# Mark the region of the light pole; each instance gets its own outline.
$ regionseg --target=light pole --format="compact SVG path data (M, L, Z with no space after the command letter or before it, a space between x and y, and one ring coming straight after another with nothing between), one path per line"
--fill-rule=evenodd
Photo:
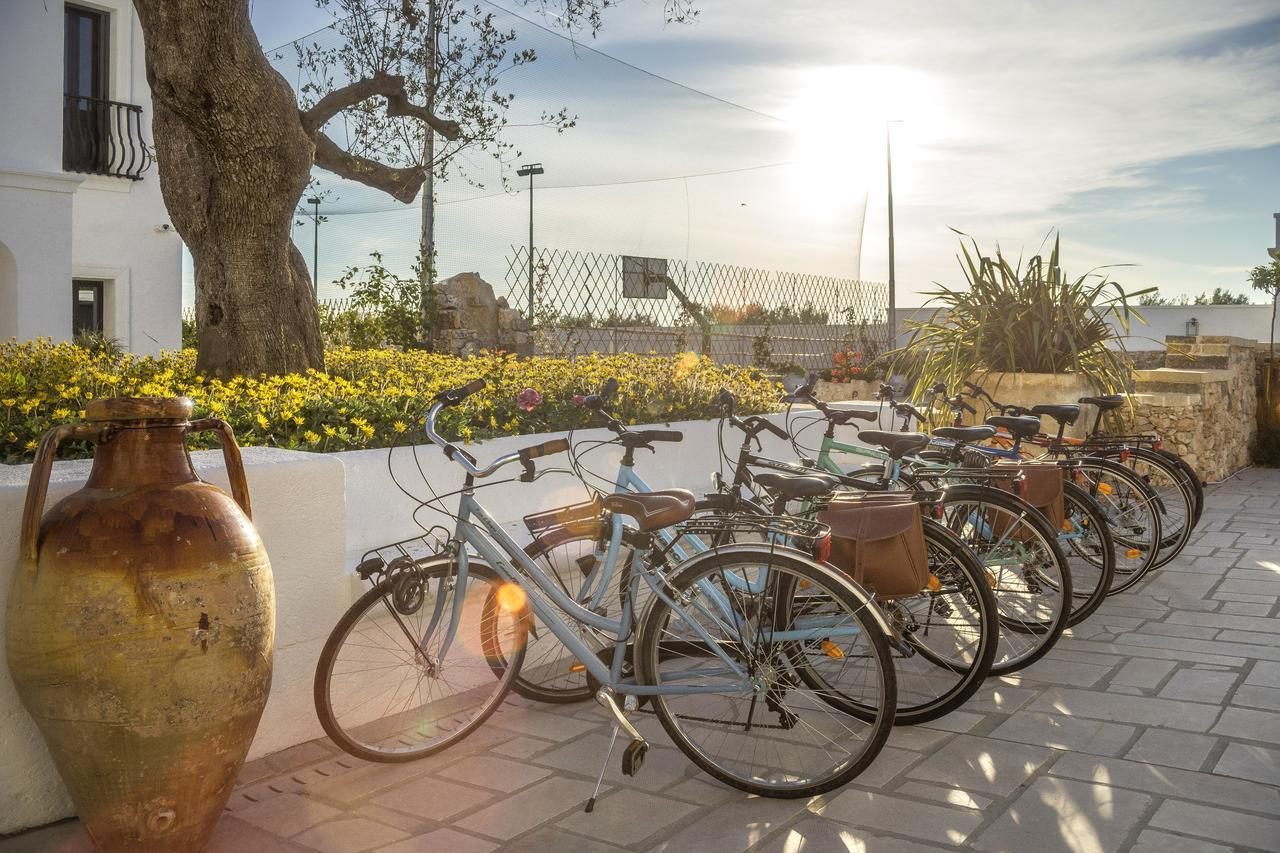
M528 253L528 318L531 323L534 318L535 290L534 279L534 220L534 176L545 174L541 162L522 165L517 171L517 177L529 177L529 230Z
M888 229L888 342L890 347L896 346L896 299L895 252L893 195L891 141L891 128L893 123L901 123L901 120L887 120L886 125L887 203Z
M309 198L306 201L313 206L313 293L318 300L318 235L319 213L318 211L321 200L318 196Z

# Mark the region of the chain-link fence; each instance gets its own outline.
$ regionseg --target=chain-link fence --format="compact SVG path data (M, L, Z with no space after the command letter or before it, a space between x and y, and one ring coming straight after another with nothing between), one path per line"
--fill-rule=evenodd
M844 348L879 350L888 339L886 284L843 278L766 270L721 263L535 248L531 265L528 246L513 246L507 258L507 303L532 315L535 350L543 354L570 355L594 352L699 352L725 363L754 364L765 368L815 370L830 366L833 353Z

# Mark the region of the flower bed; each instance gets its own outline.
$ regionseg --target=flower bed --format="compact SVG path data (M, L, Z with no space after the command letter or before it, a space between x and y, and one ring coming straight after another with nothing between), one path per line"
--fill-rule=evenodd
M9 463L30 462L40 435L53 425L80 420L87 400L115 396L189 396L195 401L197 416L215 416L230 422L242 446L264 445L320 452L409 444L436 392L484 377L489 387L441 417L442 432L469 441L486 437L565 430L589 425L589 413L580 408L581 395L591 393L610 377L620 382L614 411L622 421L636 423L714 417L711 401L720 387L728 387L738 396L743 413L776 409L780 389L757 369L720 365L695 355L659 356L633 354L521 358L492 352L466 358L416 351L333 349L326 354L327 371L259 378L211 379L196 373L194 350L144 357L93 353L71 344L12 341L0 344L0 460ZM88 448L69 445L66 456L88 455ZM203 440L213 447L212 437L193 437L193 447Z

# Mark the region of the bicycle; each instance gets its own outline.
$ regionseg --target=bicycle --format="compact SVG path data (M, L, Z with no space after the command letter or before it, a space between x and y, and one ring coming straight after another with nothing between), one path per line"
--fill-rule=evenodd
M322 651L315 678L316 708L326 732L344 751L372 761L408 761L443 750L473 732L502 703L523 662L524 642L535 618L572 653L600 685L594 696L615 723L606 762L621 731L631 739L623 754L623 773L635 775L649 747L628 716L644 701L676 745L695 765L726 784L764 797L809 797L844 784L868 767L883 746L893 721L897 683L889 655L890 628L869 598L841 575L790 544L724 545L673 564L654 533L688 521L694 510L693 496L681 490L604 496L604 510L633 520L626 534L636 552L621 583L621 607L616 617L604 616L565 594L476 500L477 481L518 460L526 483L536 477L535 459L570 448L566 439L553 440L501 456L485 465L435 431L437 415L485 386L478 380L437 396L426 418L425 433L465 474L452 534L437 554L417 555L397 542L407 557L387 562L377 552L363 561L361 574L375 584L341 618ZM612 654L605 661L574 630L580 622L612 638ZM826 533L812 521L805 527L787 526L787 542L817 543ZM805 597L819 593L826 604L821 614L805 613ZM838 710L850 695L859 698L861 717ZM633 605L642 587L651 595L645 611L637 617ZM841 693L811 686L813 672ZM622 675L629 658L635 674Z

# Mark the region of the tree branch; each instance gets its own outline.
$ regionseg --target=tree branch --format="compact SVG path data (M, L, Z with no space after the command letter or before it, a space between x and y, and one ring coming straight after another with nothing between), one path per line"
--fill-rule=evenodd
M404 76L376 72L373 76L361 79L328 93L310 108L301 112L301 121L308 134L320 136L318 132L328 121L342 111L375 96L381 96L387 100L386 115L418 118L448 140L456 140L460 135L460 127L457 122L440 118L424 106L412 103L406 93Z
M343 149L322 133L315 133L315 165L346 178L380 190L405 203L411 202L417 195L426 177L426 169L420 166L394 168L373 160L351 154Z

